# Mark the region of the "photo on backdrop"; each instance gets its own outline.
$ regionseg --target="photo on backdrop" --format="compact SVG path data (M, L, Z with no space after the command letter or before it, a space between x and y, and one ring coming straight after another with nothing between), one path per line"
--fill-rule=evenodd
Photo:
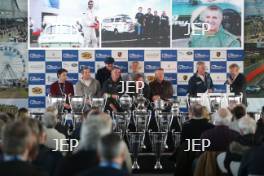
M73 1L65 0L30 0L29 25L30 47L33 48L97 48L100 46L99 41L100 41L99 32L99 20L97 14L99 7L99 1L93 0L77 0Z
M12 1L1 1L0 16L0 104L7 104L12 102L12 104L20 102L21 101L17 99L28 98L28 90L27 67L28 60L27 49L27 1L19 0L14 0Z
M172 0L173 4L172 17L172 47L177 48L239 48L243 48L243 29L242 21L243 23L244 0Z
M262 49L247 49L245 52L245 57L244 64L245 70L244 72L246 76L247 82L247 86L246 91L249 98L263 98L264 96L264 50Z
M100 0L100 17L102 20L101 31L102 37L102 41L101 46L104 47L164 47L170 47L170 29L171 5L170 0L127 0Z
M245 43L246 47L264 48L264 1L262 0L246 0L245 3Z

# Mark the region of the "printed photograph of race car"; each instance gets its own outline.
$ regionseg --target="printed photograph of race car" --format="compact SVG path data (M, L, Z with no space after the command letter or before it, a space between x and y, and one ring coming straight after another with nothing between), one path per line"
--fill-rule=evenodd
M100 18L102 19L101 28L101 46L104 47L170 47L170 18L171 14L170 5L170 1L154 0L136 0L132 1L126 0L113 0L109 1L105 0L101 0L100 7ZM110 4L115 4L115 8L109 8Z
M172 15L172 47L177 48L233 48L242 49L243 45L244 35L242 34L243 30L242 20L244 16L244 1L242 0L172 0L173 4Z
M99 5L99 1L89 0L75 0L74 4L76 5L72 6L72 1L64 0L30 0L29 25L30 47L33 48L97 48L100 46L99 31L99 22L97 14Z
M264 96L264 50L262 49L253 49L247 48L245 52L245 59L244 63L245 69L244 74L246 75L247 83L246 92L248 97L251 98L263 98Z

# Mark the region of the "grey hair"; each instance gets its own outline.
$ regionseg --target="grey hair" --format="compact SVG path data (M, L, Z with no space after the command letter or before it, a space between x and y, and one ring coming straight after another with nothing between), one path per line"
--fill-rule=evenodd
M98 152L102 160L111 161L115 158L119 156L121 153L121 152L125 150L124 146L125 146L124 142L119 138L121 137L117 135L112 133L104 136L99 140L98 147Z
M218 110L214 115L214 124L216 125L220 125L229 126L232 119L232 115L230 111L226 108L222 108Z
M239 119L238 123L238 127L240 131L242 134L243 135L250 134L254 134L256 130L256 121L248 116L247 114L246 116L245 116L240 119Z
M29 126L25 123L21 121L17 121L5 125L3 132L2 139L2 148L4 153L12 155L19 155L24 153L27 148L32 132Z
M107 114L102 112L97 112L99 113L89 113L87 119L83 122L81 130L79 146L78 150L96 150L98 142L102 136L103 136L110 133L112 129L112 121L111 117Z
M54 128L56 126L57 122L57 118L55 114L51 112L45 112L43 116L42 115L42 119L43 125L47 128Z

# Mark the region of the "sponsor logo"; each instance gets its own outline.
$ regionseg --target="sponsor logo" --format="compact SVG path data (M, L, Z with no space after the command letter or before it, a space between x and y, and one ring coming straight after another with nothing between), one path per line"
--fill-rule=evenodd
M118 52L117 55L119 58L123 56L123 53L122 52Z
M209 60L210 58L210 52L205 50L206 51L195 51L194 54L194 59L197 60Z
M42 60L44 61L45 57L45 51L37 51L31 50L33 51L29 51L29 60L32 61L41 61L39 60L43 61Z
M161 57L164 59L169 59L177 57L175 56L177 55L166 53L162 53Z
M138 59L143 58L143 55L132 53L130 55L129 53L129 58L132 59Z
M145 65L145 69L150 70L155 70L159 68L158 66L149 65Z
M97 60L103 61L106 59L104 58L111 57L111 51L109 50L100 50L96 51L96 52L95 56Z
M29 102L28 100L29 106L29 108L44 108L45 106L45 97L29 97Z
M92 53L88 52L83 52L82 51L81 56L83 59L88 59L86 60L92 59Z
M37 100L30 100L30 105L43 105L45 103L43 101Z
M192 67L190 66L182 65L178 65L178 68L181 70L185 70L192 69Z
M78 57L77 56L77 55L69 53L63 53L63 58L66 59L70 59Z
M47 69L52 70L56 70L60 69L60 66L56 65L47 65Z
M40 82L44 81L44 78L43 77L31 76L30 79L30 81L35 82Z
M225 69L225 67L224 66L212 64L211 67L211 69L218 70Z
M228 51L227 56L228 59L237 60L243 60L244 54L243 56L243 51L238 50L236 51Z
M32 87L32 93L38 95L43 93L43 91L42 87Z

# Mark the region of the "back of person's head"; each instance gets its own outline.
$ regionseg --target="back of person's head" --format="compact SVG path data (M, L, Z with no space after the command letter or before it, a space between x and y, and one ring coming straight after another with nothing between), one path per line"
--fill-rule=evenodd
M239 119L238 123L238 127L240 131L241 135L254 134L255 134L256 130L256 127L257 125L255 120L247 115Z
M57 123L57 118L55 114L51 112L45 112L42 118L43 125L47 128L55 128L55 127Z
M17 121L5 125L3 132L3 136L2 147L4 153L10 155L19 155L24 154L24 153L28 148L30 144L30 139L32 136L32 132L29 126L25 123L21 121Z
M236 105L232 110L233 117L238 120L239 119L246 115L246 109L244 105L240 104L238 105Z
M214 115L214 124L216 125L220 125L229 126L232 119L232 115L230 111L226 108L220 108Z
M17 113L16 119L19 120L23 120L29 118L30 116L29 112L27 108L20 108Z
M4 121L6 123L10 121L11 121L11 120L8 114L3 112L0 112L0 120Z
M193 119L194 118L203 118L203 106L197 103L193 104L190 108L190 113Z
M52 106L48 106L46 109L46 112L50 112L54 114L56 117L58 114L58 109L57 111L56 107Z
M125 143L119 138L121 137L117 135L112 133L104 136L99 140L98 147L98 152L101 159L101 160L106 161L114 161L120 164L122 164L125 158Z
M96 150L98 141L99 141L101 137L105 135L110 133L112 129L112 121L111 117L107 114L99 111L91 111L88 115L86 120L84 121L82 125L80 137L79 150Z

